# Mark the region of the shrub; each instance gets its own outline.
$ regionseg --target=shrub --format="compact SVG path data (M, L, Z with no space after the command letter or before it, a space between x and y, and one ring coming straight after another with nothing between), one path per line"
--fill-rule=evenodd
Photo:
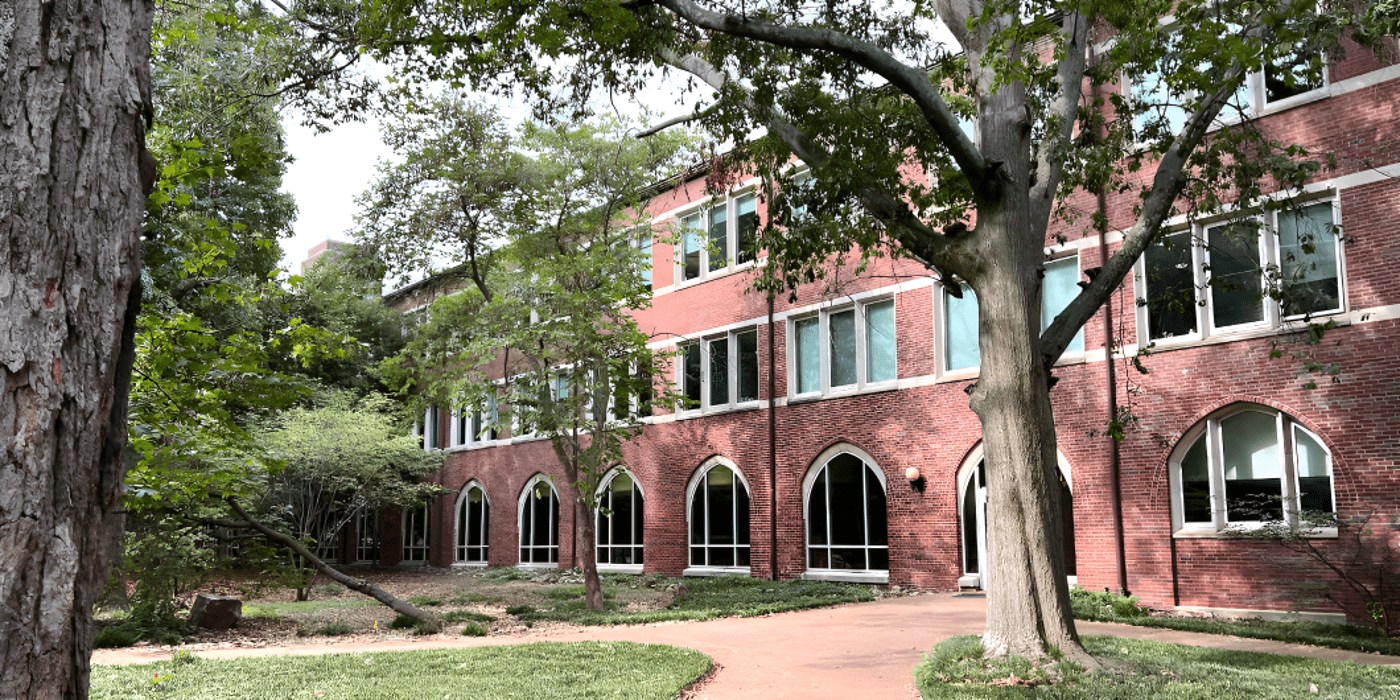
M346 622L340 621L333 621L316 628L299 627L297 631L298 636L304 637L311 636L341 636L350 634L354 632L354 628Z
M400 614L391 622L390 627L394 629L405 629L412 628L419 624L419 620L411 615Z
M462 636L483 637L488 635L489 630L483 625L473 622L468 622L462 631Z
M536 610L533 606L523 604L521 605L517 605L506 608L505 613L512 615L522 615L532 613Z
M139 638L138 632L126 624L105 627L96 634L94 641L94 648L120 648L132 646Z
M424 595L418 595L407 598L406 601L411 604L418 606L424 606L433 607L442 605L442 599Z
M442 615L443 622L461 622L465 621L476 622L488 622L496 620L493 616L477 612L457 610L448 612Z

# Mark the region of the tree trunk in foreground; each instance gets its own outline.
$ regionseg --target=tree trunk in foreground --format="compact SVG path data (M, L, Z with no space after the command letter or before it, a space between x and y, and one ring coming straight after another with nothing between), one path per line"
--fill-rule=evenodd
M1035 256L1027 260L1004 260L985 271L978 292L981 370L970 404L981 420L987 476L988 600L984 651L989 656L1041 657L1054 648L1072 659L1093 666L1076 633L1068 595L1053 414L1049 398L1049 376L1039 349L1041 248L1009 245L1010 258ZM992 234L992 227L1014 232L1015 215L979 210L984 233Z
M92 608L104 584L124 523L120 508L126 440L126 410L139 291L139 244L146 189L155 172L144 149L144 119L149 113L149 57L152 5L148 0L101 2L0 3L0 451L0 617L0 696L24 698L87 698L93 633Z
M575 530L576 535L575 550L579 565L584 578L586 607L591 610L604 610L604 602L597 566L596 533L596 523L592 512L581 496L581 489L576 479L571 481L569 487L574 504Z

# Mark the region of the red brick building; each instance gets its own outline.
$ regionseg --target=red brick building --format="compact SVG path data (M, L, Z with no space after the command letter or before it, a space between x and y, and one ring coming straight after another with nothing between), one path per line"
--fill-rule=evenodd
M1067 528L1070 570L1082 587L1119 587L1113 465L1120 470L1123 557L1128 588L1153 607L1283 610L1300 601L1283 579L1329 580L1316 567L1280 556L1278 546L1224 537L1223 530L1302 509L1337 513L1344 521L1366 521L1400 551L1400 128L1400 68L1356 49L1329 66L1325 83L1281 95L1257 76L1250 81L1251 109L1274 138L1337 156L1297 197L1306 205L1297 215L1256 214L1269 230L1242 245L1222 235L1230 220L1172 221L1173 248L1155 247L1059 363L1054 400L1063 487L1073 508ZM713 196L699 178L678 183L650 206L656 225L707 232L723 255L695 242L650 244L654 304L637 316L658 347L677 348L675 385L699 407L657 416L626 449L626 470L608 482L611 518L600 524L599 561L608 569L694 575L730 572L895 584L934 591L981 586L987 569L982 532L988 517L981 488L979 427L963 389L977 377L975 304L946 296L932 272L910 261L879 260L858 276L841 270L835 287L812 285L793 303L748 291L757 262L736 254L763 209L751 180ZM378 549L343 550L341 560L424 561L437 566L576 566L572 508L559 504L564 476L546 440L500 432L481 436L471 417L430 410L425 440L448 454L440 483L454 492L412 517L382 513ZM1046 322L1075 294L1083 270L1098 267L1122 237L1085 231L1082 223L1054 231L1046 249ZM1261 272L1273 265L1309 294L1288 309L1261 293ZM1138 418L1121 444L1103 435L1114 396ZM1132 225L1135 193L1108 196L1110 230ZM1316 347L1296 343L1303 314L1337 324ZM1337 363L1336 378L1304 371L1302 351L1320 364ZM1132 370L1128 360L1151 342L1146 375ZM1206 283L1207 270L1242 281L1228 289ZM1342 547L1332 531L1317 538L1322 549ZM1307 609L1337 613L1332 604L1306 602ZM1122 344L1108 362L1108 333ZM1187 294L1187 304L1170 304L1169 293ZM1092 211L1095 198L1085 193L1079 208Z

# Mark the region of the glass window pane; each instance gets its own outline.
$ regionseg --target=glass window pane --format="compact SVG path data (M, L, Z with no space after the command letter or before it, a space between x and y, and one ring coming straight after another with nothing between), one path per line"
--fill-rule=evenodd
M750 499L746 487L743 482L735 479L734 489L735 503L736 543L744 547L750 546ZM747 559L740 565L748 565Z
M1077 256L1053 261L1046 263L1041 306L1041 331L1044 332L1054 320L1078 295L1080 291L1078 284L1080 276ZM1078 353L1084 350L1084 335L1082 327L1076 334L1066 349L1066 353Z
M737 334L738 354L738 392L737 401L742 402L759 400L759 375L758 342L756 330Z
M855 311L852 309L829 315L829 322L831 375L830 380L832 387L852 385L857 382L856 367Z
M864 480L865 465L860 459L848 454L843 454L831 460L826 466L826 475L828 484L831 543L835 545L867 545L866 536Z
M706 496L708 489L703 478L692 498L690 506L690 541L693 546L708 544L705 527L706 505ZM692 565L700 565L703 563L692 560Z
M1226 488L1227 516L1231 521L1249 521L1282 517L1282 465L1277 432L1277 420L1275 416L1253 411L1247 411L1220 420L1221 447Z
M1196 332L1196 289L1192 264L1192 238L1188 231L1163 237L1145 250L1146 294L1146 305L1150 338L1154 340L1192 334Z
M653 238L649 235L644 235L639 242L639 269L640 275L643 279L644 289L649 290L652 288L653 261Z
M1315 512L1330 513L1334 510L1332 492L1330 458L1326 450L1306 431L1294 426L1295 459L1302 510Z
M796 335L797 393L803 393L820 391L820 361L819 328L817 317L797 321L795 325Z
M721 483L717 480L710 480L708 487L709 518L708 545L734 545L734 490L731 476L730 482ZM713 477L720 477L716 473L720 468L718 467L709 474Z
M1173 135L1180 133L1185 124L1188 114L1182 105L1183 97L1173 94L1159 71L1153 70L1137 76L1132 82L1133 99L1146 110L1134 118L1134 130L1139 141L1158 136L1162 130Z
M712 271L725 268L728 263L727 209L723 206L719 206L712 209L710 214L709 235L709 260L708 269Z
M965 573L979 573L980 569L978 542L978 529L976 499L976 476L968 480L963 492L962 507L962 524L964 567Z
M701 380L702 374L701 349L698 343L690 343L682 347L684 369L683 374L683 390L687 403L687 408L699 408L701 398Z
M709 342L709 405L723 405L729 403L729 341L727 337Z
M957 299L944 292L947 331L945 341L946 370L956 370L977 367L980 363L979 333L978 329L979 315L977 308L976 294L969 287L963 286L963 298Z
M1278 58L1264 68L1264 98L1266 104L1279 101L1323 87L1319 69L1310 69L1310 65L1316 56L1312 53L1295 51Z
M1212 521L1212 512L1210 496L1210 480L1207 450L1207 439L1203 434L1188 451L1182 461L1181 468L1182 499L1184 507L1184 522L1208 523Z
M754 260L756 256L756 231L757 227L756 198L752 193L736 199L736 262L742 264Z
M1333 226L1333 208L1330 202L1305 207L1298 211L1279 214L1279 224L1282 301L1285 314L1290 315L1328 311L1340 308L1339 289L1337 274L1337 239Z
M809 498L807 523L808 529L808 542L812 545L827 545L827 515L826 482L827 470L823 469L814 482Z
M867 349L867 381L873 383L893 380L897 378L897 350L896 346L894 304L893 299L865 306Z
M699 214L684 217L681 221L682 230L683 280L690 280L697 279L701 272L701 223Z
M1210 295L1212 306L1212 316L1215 327L1220 328L1263 321L1263 300L1261 288L1261 268L1259 254L1259 227L1253 222L1237 222L1209 229L1207 236L1209 252L1210 276Z
M870 465L864 465L866 502L867 536L867 544L884 546L888 545L886 499L884 490Z

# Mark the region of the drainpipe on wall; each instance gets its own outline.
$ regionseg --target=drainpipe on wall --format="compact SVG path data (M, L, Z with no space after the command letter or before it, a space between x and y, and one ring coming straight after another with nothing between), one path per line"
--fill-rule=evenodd
M1120 448L1118 438L1109 437L1109 460L1112 490L1113 521L1119 593L1125 596L1129 595L1125 548L1125 537L1123 521L1120 473ZM1110 422L1118 420L1118 408L1116 396L1116 375L1114 357L1114 345L1112 299L1111 294L1104 303L1103 324L1107 390L1108 418ZM1096 225L1099 236L1098 243L1100 266L1108 261L1106 238L1108 230L1106 194L1104 187L1101 183L1096 194L1098 215ZM1096 105L1099 101L1099 87L1096 81L1092 87Z
M768 413L769 471L770 553L770 579L774 581L778 580L777 529L776 499L777 481L776 423L775 338L774 311L774 293L770 290L767 296L768 348L768 392L769 408Z

